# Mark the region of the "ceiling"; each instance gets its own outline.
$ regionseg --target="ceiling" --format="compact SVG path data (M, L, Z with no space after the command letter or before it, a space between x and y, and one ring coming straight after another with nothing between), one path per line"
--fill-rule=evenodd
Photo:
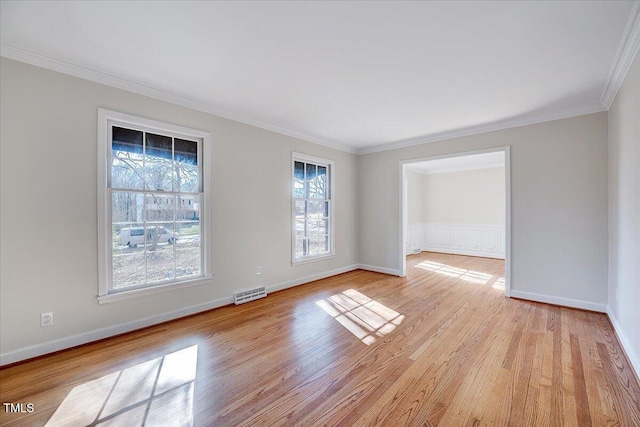
M115 2L1 1L0 28L2 55L308 140L352 152L363 153L604 110L609 106L602 100L611 83L621 47L638 26L638 2L617 1L323 2Z
M504 151L478 154L465 155L443 158L412 163L406 165L406 169L423 174L433 174L492 168L505 167L505 155Z

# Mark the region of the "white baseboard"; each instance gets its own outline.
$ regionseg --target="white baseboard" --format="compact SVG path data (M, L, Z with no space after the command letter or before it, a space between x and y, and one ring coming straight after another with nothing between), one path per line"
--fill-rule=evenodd
M606 313L607 314L613 326L614 330L623 349L635 372L637 378L640 378L640 359L639 355L635 352L631 344L623 330L620 325L617 319L608 305Z
M470 256L499 259L505 259L504 254L498 254L491 252L476 251L472 251L449 249L436 248L426 247L421 248L421 252L432 252L449 254Z
M233 297L230 296L212 301L195 305L177 310L152 316L137 320L73 335L55 340L21 348L17 350L0 354L0 366L62 350L85 344L135 330L151 326L167 321L187 316L233 303Z
M397 276L401 276L400 271L396 269L392 269L384 267L375 266L366 264L357 264L358 268L364 270L381 273Z
M607 306L604 304L595 303L587 301L566 298L533 293L515 290L512 289L510 295L511 297L551 304L587 310L605 313L607 312Z
M59 339L21 348L17 350L0 354L0 366L6 365L39 356L85 344L161 323L234 303L234 297L230 296L169 312L164 313L134 321L97 329L92 331L73 335ZM267 286L267 292L273 292L354 270L360 268L358 264L348 266L293 280L274 285Z
M268 293L278 291L297 286L303 284L337 275L340 274L355 270L359 268L358 264L353 264L348 266L339 268L308 276L301 278L288 281L266 287Z

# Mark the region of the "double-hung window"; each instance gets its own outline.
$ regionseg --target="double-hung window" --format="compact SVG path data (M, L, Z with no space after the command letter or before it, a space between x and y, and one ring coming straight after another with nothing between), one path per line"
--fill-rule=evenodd
M293 190L292 217L293 227L292 250L292 263L302 262L334 256L334 192L333 177L335 165L333 161L305 155L293 152L292 159Z
M210 133L204 132L99 109L99 152L98 156L99 188L99 301L104 302L175 287L206 283L211 276L209 257L211 243L209 222L211 205L208 172L210 165L207 157L210 150Z

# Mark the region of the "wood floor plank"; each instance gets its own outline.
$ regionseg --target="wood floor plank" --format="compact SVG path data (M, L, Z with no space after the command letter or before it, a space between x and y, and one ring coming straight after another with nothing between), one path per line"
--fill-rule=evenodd
M578 425L574 385L574 378L573 373L574 367L572 363L572 359L570 338L570 326L571 322L569 320L575 310L564 308L561 309L561 330L562 350L561 354L562 378L560 394L562 396L565 414L564 415L564 423L567 425Z
M272 294L263 299L238 306L228 306L0 369L0 401L35 404L34 413L0 411L0 425L17 426L118 424L123 425L269 426L372 425L483 426L532 425L539 426L640 425L640 387L606 315L504 297L500 284L504 277L504 261L427 252L408 257L406 279L358 270Z
M584 312L579 314L581 320L578 325L577 335L580 342L584 344L581 352L583 360L583 370L589 405L590 417L592 421L592 425L598 426L607 424L608 422L601 392L605 381L603 373L598 367L601 365L594 336L590 333L591 327L589 318L594 314Z
M467 375L467 383L462 385L459 392L451 403L450 408L441 421L441 425L474 425L474 423L481 425L484 418L485 409L492 405L494 397L492 393L496 378L496 372L502 369L503 358L494 356L507 353L509 340L503 338L510 336L514 328L514 323L503 323L494 328L493 334L479 351L479 355L475 365L476 369ZM516 305L507 308L507 304L502 304L496 314L501 317L505 315L504 311L511 309L515 311Z

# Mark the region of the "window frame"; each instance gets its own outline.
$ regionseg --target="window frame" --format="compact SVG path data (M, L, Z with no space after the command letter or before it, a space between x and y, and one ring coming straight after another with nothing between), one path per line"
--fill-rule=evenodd
M212 198L211 194L212 140L211 133L109 110L98 107L97 191L98 273L98 292L97 299L100 304L187 287L212 283L213 276L211 263L212 245ZM169 134L173 136L200 140L198 155L201 159L199 183L200 187L198 194L201 198L200 209L201 274L197 277L180 279L176 278L170 281L154 284L138 285L122 290L114 290L112 286L112 222L111 201L111 143L113 126L117 126L139 130Z
M296 265L334 258L335 256L335 161L292 151L291 158L291 175L290 179L292 203L291 204L291 261L292 265ZM306 200L306 198L297 198L295 195L295 161L313 164L326 167L329 184L329 198L320 200L329 200L329 209L330 213L329 224L329 252L316 255L308 255L300 258L296 258L296 200Z

